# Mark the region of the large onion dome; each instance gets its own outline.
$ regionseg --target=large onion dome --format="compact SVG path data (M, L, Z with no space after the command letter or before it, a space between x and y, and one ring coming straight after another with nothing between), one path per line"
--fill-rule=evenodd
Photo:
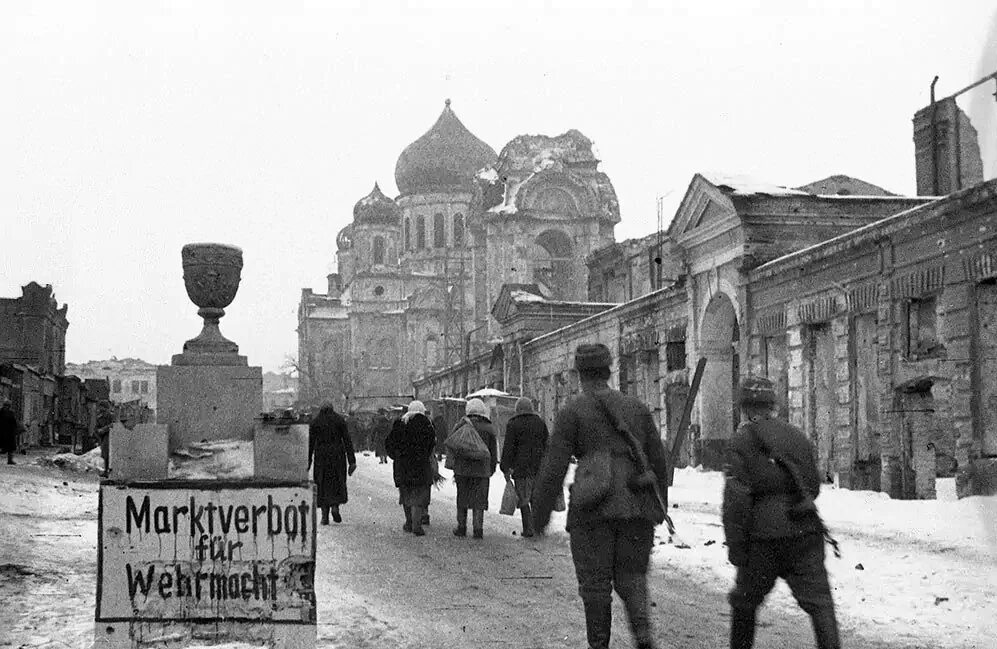
M451 109L449 98L442 113L431 129L404 150L397 161L395 173L396 185L402 194L422 193L472 185L475 172L494 163L497 158L496 152L487 144L468 131Z
M376 182L373 189L367 196L360 199L353 208L354 222L359 223L378 223L397 224L400 216L399 208L394 201L386 196L380 189Z

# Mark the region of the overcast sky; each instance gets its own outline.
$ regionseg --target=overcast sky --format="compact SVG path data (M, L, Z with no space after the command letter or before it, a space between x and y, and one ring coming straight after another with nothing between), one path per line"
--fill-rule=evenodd
M184 291L179 248L191 241L220 241L243 247L245 263L240 291L220 325L252 363L274 371L296 350L296 311L302 286L322 291L335 254L335 236L352 218L352 206L377 182L394 197L394 168L399 153L433 124L448 97L464 125L498 151L517 134L558 134L575 127L592 139L619 196L622 216L616 239L647 234L656 228L655 196L669 194L667 220L696 170L740 172L790 187L842 172L900 193L915 192L911 117L928 101L931 78L939 74L938 95L945 96L997 68L993 0L924 0L635 3L619 9L575 0L522 3L506 1L473 10L464 2L345 8L286 2L5 2L0 15L0 296L15 297L29 280L53 285L59 302L69 303L68 362L131 356L163 364L200 330L200 319ZM996 127L992 83L960 102L995 140Z

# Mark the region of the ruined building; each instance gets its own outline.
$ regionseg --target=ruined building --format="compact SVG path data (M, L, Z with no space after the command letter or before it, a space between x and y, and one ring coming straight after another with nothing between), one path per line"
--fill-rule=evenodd
M455 115L448 100L435 125L401 152L394 169L399 195L390 199L377 185L354 205L352 222L337 235L337 272L329 275L325 294L302 290L298 314L300 398L309 404L331 399L353 410L370 410L400 401L412 393L412 380L430 371L466 361L494 345L500 329L489 313L504 284L534 284L545 299L584 301L587 297L585 256L613 242L613 229L620 219L615 191L607 176L599 170L590 140L574 129L556 137L519 135L498 153L470 132Z
M739 422L733 398L739 375L768 375L781 395L781 414L805 431L816 444L823 478L847 488L879 490L901 498L934 498L940 480L953 481L959 495L995 492L997 481L997 180L984 181L974 127L949 97L918 112L913 121L918 197L902 197L855 178L835 176L794 188L718 173L695 174L668 229L642 239L610 244L587 257L589 311L569 300L523 285L505 286L493 310L502 345L416 380L416 393L425 400L448 392L463 381L473 390L486 385L534 397L548 423L579 386L572 365L573 349L582 342L604 342L614 351L614 383L649 404L668 443L673 439L697 361L707 359L688 436L678 462L720 468L726 443Z

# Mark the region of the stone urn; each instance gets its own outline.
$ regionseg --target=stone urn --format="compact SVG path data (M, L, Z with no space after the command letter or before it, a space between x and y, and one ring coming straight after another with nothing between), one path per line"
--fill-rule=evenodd
M198 313L204 320L202 331L198 336L186 342L183 347L184 355L201 354L228 356L238 354L238 344L222 336L219 327L220 318L225 314L224 308L231 304L238 290L243 262L241 249L230 245L215 243L190 243L182 248L183 277L187 293L192 302L199 307Z

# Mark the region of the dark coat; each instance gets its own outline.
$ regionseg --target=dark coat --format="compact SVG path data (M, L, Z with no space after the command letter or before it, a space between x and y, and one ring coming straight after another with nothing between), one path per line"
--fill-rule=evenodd
M488 448L490 453L490 460L471 460L454 456L454 476L487 478L494 474L498 461L497 442L494 427L488 419L475 415L471 415L467 418L472 422L477 432Z
M802 431L790 424L776 419L765 419L753 422L743 422L732 438L728 447L722 515L726 540L729 546L746 545L749 540L795 537L822 531L820 520L815 516L808 516L798 520L791 520L788 511L799 498L799 492L786 470L770 461L758 440L763 439L772 449L772 455L782 457L795 464L809 496L816 499L820 488L820 481L815 458L815 447Z
M374 439L374 449L375 453L378 457L382 457L386 455L385 442L392 427L392 422L386 417L382 416L377 418L374 427L373 435Z
M355 453L346 422L341 416L330 408L323 408L309 426L309 463L314 462L314 480L317 486L317 504L321 507L342 504L348 502L348 496L346 484L348 465L356 465Z
M435 431L429 419L421 413L413 415L406 423L399 419L389 434L385 444L387 454L393 461L393 475L395 487L410 487L431 485L434 477L430 462L435 443Z
M16 416L12 410L8 408L0 408L0 451L16 450L17 446L19 426Z
M571 457L575 456L581 462L588 453L598 449L610 449L613 460L613 486L609 496L597 506L584 509L569 501L567 530L577 525L589 525L610 520L644 519L659 522L661 510L652 491L633 492L626 484L638 469L630 456L629 445L612 427L594 399L597 393L622 425L627 427L642 447L650 465L656 475L662 495L667 493L666 453L648 408L635 398L608 387L605 382L583 383L583 392L570 400L558 413L552 438L535 487L534 495L535 519L541 527L546 526L555 501L562 488Z
M548 429L545 422L535 413L522 413L514 416L507 422L505 439L502 451L500 467L503 472L511 472L514 479L535 477L539 472L548 444Z

